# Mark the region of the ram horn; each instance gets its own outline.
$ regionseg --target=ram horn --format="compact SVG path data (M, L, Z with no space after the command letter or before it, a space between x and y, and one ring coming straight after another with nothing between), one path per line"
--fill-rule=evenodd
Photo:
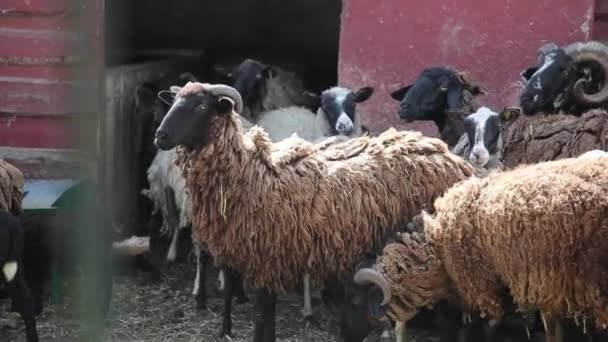
M381 303L382 306L386 305L390 302L391 298L391 294L389 285L387 280L378 272L372 269L368 268L363 268L355 273L354 278L354 283L361 286L374 285L378 286L382 290L383 296L383 300Z
M234 88L226 85L220 84L213 84L206 86L207 91L212 94L218 96L225 96L231 99L235 102L235 108L237 113L241 114L243 110L243 101L241 96L239 92Z
M566 53L573 57L575 64L590 62L594 62L600 65L603 75L603 87L599 92L591 94L585 93L583 86L588 81L584 79L580 79L573 85L573 91L576 98L583 103L589 105L596 105L608 100L608 47L598 42L589 42L585 43L577 43L573 44L566 49Z

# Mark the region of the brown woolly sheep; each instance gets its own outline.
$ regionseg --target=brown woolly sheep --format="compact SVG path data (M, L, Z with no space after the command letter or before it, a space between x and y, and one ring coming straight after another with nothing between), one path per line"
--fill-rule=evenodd
M541 114L532 116L516 115L512 118L502 122L501 133L503 142L502 157L505 168L511 168L524 163L534 163L578 156L583 153L595 149L608 150L608 113L604 110L596 109L584 113L580 116L561 114Z
M24 177L22 172L16 167L2 159L0 159L0 210L5 210L10 212L14 215L19 215L22 211L21 204L24 192Z
M483 179L472 178L454 186L435 202L436 213L434 217L424 213L424 233L403 234L400 242L387 245L373 268L364 268L355 274L355 283L365 286L376 285L382 289L388 315L399 322L412 318L417 309L443 299L456 301L469 311L478 311L490 317L490 324L503 319L506 294L510 294L520 310L540 309L547 332L547 341L561 341L561 331L557 328L556 319L563 315L589 318L599 327L605 328L608 323L608 299L605 292L608 285L605 268L608 258L605 242L608 237L608 152L593 151L578 157L519 167L510 171L494 173Z
M235 89L224 85L190 83L182 88L175 87L175 101L157 131L155 143L164 150L179 146L178 164L182 167L192 199L194 237L207 245L210 253L220 261L237 270L256 288L255 341L275 341L274 317L276 296L295 284L306 272L316 282L335 277L345 279L350 275L353 263L367 251L382 243L385 236L406 223L422 209L430 208L434 200L452 185L472 175L472 167L462 159L450 153L446 144L438 139L424 137L418 132L399 132L391 129L376 137L360 137L341 143L326 145L322 148L299 139L281 142L282 148L276 149L262 128L254 127L244 134L237 113L244 107L240 95Z

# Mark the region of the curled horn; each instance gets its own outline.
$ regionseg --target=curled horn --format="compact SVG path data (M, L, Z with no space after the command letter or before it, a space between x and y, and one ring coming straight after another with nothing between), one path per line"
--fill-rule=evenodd
M590 62L594 62L600 65L603 75L603 87L599 92L592 94L586 94L583 87L588 81L585 79L580 79L576 81L573 87L573 91L576 98L583 103L589 105L596 105L608 100L608 47L598 42L590 42L586 43L575 43L565 49L566 53L573 57L575 64Z
M231 99L235 102L235 109L238 114L242 113L243 107L243 101L241 96L239 92L234 88L226 85L220 84L216 84L214 85L209 85L206 87L208 92L214 95L219 96L225 96Z
M374 270L369 268L363 268L355 273L354 278L354 283L361 286L374 285L378 286L382 290L383 296L383 300L381 303L382 306L386 305L390 302L391 296L390 288L388 282L381 274Z

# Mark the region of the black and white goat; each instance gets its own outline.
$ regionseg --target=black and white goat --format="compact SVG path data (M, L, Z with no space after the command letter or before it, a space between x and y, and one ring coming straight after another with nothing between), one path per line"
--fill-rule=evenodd
M17 218L7 211L0 210L0 265L1 269L0 284L5 283L15 308L19 313L24 321L26 333L26 342L37 342L38 338L35 319L35 301L28 286L24 270L23 254L24 250L24 233L19 221Z
M415 82L391 93L391 97L400 102L399 116L408 122L429 120L434 122L440 131L441 137L450 147L454 146L464 132L463 117L475 111L472 101L475 96L484 95L485 91L472 78L467 72L460 72L444 67L431 67L423 70L418 77Z
M303 82L294 72L249 58L234 66L218 65L214 67L215 71L226 79L226 83L234 87L241 95L245 105L242 116L251 121L257 121L259 113L292 106L301 106L316 112L315 95L305 90Z
M560 48L555 43L548 43L540 47L537 54L537 65L524 70L521 75L527 83L520 99L522 109L525 115L533 115L540 112L553 113L561 112L578 115L592 108L605 107L608 103L608 46L599 42L592 41L588 42L577 42Z

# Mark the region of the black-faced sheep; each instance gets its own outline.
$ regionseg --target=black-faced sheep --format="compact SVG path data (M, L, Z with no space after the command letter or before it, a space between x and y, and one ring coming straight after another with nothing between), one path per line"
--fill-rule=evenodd
M241 115L248 120L256 122L260 113L291 106L302 106L314 112L318 106L316 97L305 89L303 82L291 71L248 58L237 65L232 67L218 65L214 67L215 71L226 78L231 85L240 93L244 101L244 109Z
M189 83L176 93L174 103L157 131L155 143L164 151L180 145L179 158L193 202L193 235L208 247L211 254L240 272L256 290L255 341L275 341L274 318L276 295L297 283L303 274L309 274L314 282L333 278L344 279L351 274L354 261L377 244L381 244L383 237L404 224L422 209L426 208L450 186L472 175L472 167L460 158L450 153L444 143L437 139L423 137L420 133L388 131L377 137L362 137L322 148L299 139L282 142L283 147L272 154L273 145L263 130L255 127L244 134L237 115L243 108L241 97L235 89L224 85Z
M23 231L17 218L4 209L0 209L0 263L1 271L0 284L5 283L13 303L14 307L20 314L25 324L26 338L26 342L37 342L38 338L35 319L35 302L33 297L27 284L23 259L24 245L24 240Z
M432 121L437 125L442 139L451 147L455 146L464 132L463 120L466 115L476 111L473 102L473 98L478 95L484 95L485 91L474 81L469 73L456 71L445 67L430 67L422 71L415 82L391 93L391 97L400 102L399 116L409 122L414 121L428 120Z
M424 215L424 231L420 234L403 234L401 241L387 245L374 267L358 270L353 279L358 285L377 288L383 294L369 304L397 321L406 321L415 315L418 309L443 299L448 299L456 302L470 312L478 312L487 317L493 326L503 318L508 295L522 311L540 309L547 332L547 341L561 341L555 319L565 315L572 315L586 319L604 329L608 323L605 268L608 256L603 244L608 235L608 152L593 151L578 157L520 167L514 170L491 174L485 178L472 178L454 186L435 202L436 216Z
M608 102L608 46L599 42L592 41L588 42L577 42L560 48L554 43L545 44L539 49L537 65L526 70L521 74L527 81L526 87L521 96L521 104L524 114L531 115L541 112L552 113L563 112L579 115L589 109L605 107Z

